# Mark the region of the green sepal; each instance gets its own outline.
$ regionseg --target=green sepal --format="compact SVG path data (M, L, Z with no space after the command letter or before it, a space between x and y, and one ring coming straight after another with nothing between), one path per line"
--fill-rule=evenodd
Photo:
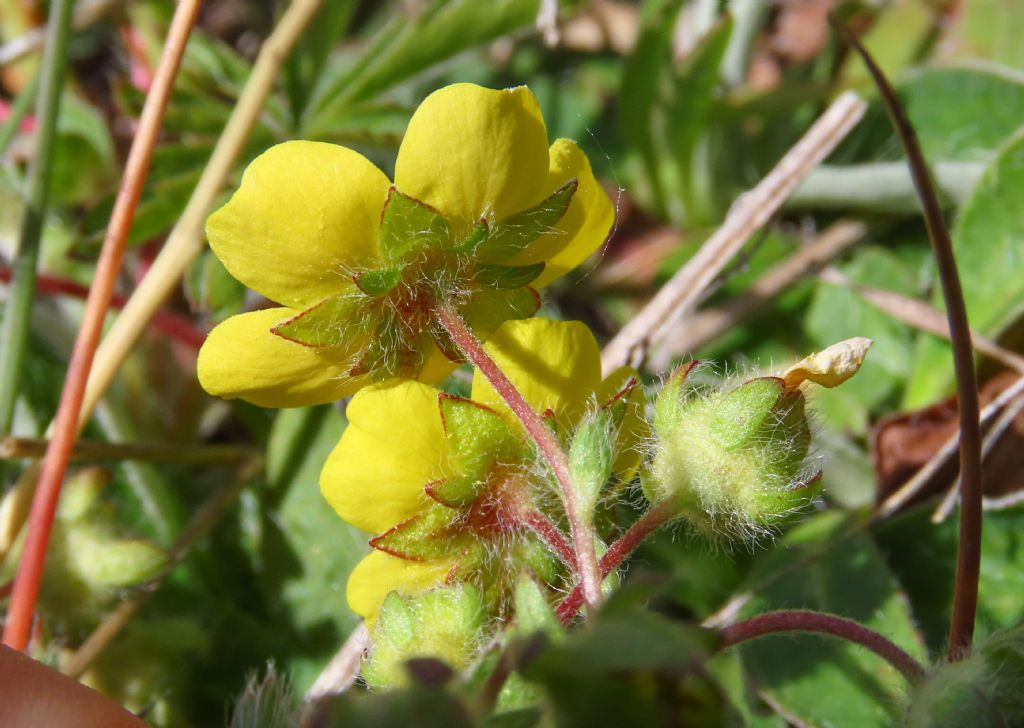
M509 258L524 250L543 234L551 230L556 223L563 218L578 187L578 180L572 179L536 206L515 214L492 226L489 235L476 249L477 256L487 260L499 260Z
M449 450L462 476L472 481L484 481L495 462L514 462L523 452L523 443L501 415L494 410L477 402L442 392L438 397L440 413Z
M126 587L141 583L157 575L169 562L168 554L157 545L141 539L112 539L110 534L98 528L82 525L68 532L68 554L74 561L79 575L86 584L93 588Z
M746 444L761 430L777 404L785 387L783 380L775 377L764 377L748 381L724 395L715 403L713 412L709 421L709 431L719 444L728 449L738 448Z
M470 231L467 235L455 244L446 249L450 252L461 253L474 251L489 237L490 233L489 225L486 220L480 220Z
M338 345L343 341L351 338L358 328L357 312L358 300L349 294L338 294L319 303L271 329L271 333L287 340L312 348L330 347Z
M425 358L424 354L430 339L429 332L423 332L409 344L397 344L387 335L392 327L402 325L397 320L385 318L377 321L376 335L367 337L367 341L350 372L351 377L370 373L372 381L381 381L394 376L414 378L421 369Z
M425 560L441 558L456 548L458 539L451 528L458 517L457 513L439 504L431 504L418 514L369 541L371 547L397 557L409 560Z
M527 286L510 290L484 289L478 290L468 304L463 307L462 314L470 328L479 336L485 338L491 334L502 324L509 320L531 318L541 307L541 298L537 291Z
M460 509L472 504L487 485L486 481L468 477L455 477L431 482L424 486L424 490L428 496L440 504L451 508Z
M678 367L665 381L654 403L652 423L657 431L666 431L677 426L689 395L693 388L688 380L698 364L699 360L692 360Z
M457 671L465 670L476 657L483 642L481 634L487 623L486 604L480 591L472 585L455 583L443 586L415 596L403 596L393 591L385 598L372 632L374 646L369 658L361 670L361 675L372 688L397 687L409 683L409 675L405 668L406 661L418 657L433 657L441 660Z
M584 418L575 431L569 450L569 466L573 488L577 497L577 504L581 518L589 521L592 517L601 490L610 477L615 457L613 417L611 413L604 409L600 409Z
M358 288L364 293L369 296L375 297L387 294L398 284L404 271L404 267L395 267L384 269L367 271L354 276L353 280Z
M440 212L428 205L407 195L392 187L389 191L382 215L380 233L380 248L385 260L394 263L406 259L410 252L427 247L448 247L452 236L447 222Z
M546 596L543 588L530 573L522 573L517 583L514 598L517 632L524 637L537 633L542 633L554 642L558 642L564 637L565 633Z
M490 264L483 264L478 267L476 275L476 282L486 287L502 290L514 289L526 286L532 282L541 274L545 267L545 263L542 262L525 266L509 266Z

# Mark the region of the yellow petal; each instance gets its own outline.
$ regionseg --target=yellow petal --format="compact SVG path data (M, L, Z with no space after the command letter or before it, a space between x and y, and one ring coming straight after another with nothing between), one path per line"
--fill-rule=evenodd
M263 407L294 407L331 402L352 394L365 383L365 378L350 378L342 355L335 350L313 349L284 339L271 333L272 328L296 315L297 311L287 308L272 308L233 316L215 327L208 336L199 353L197 366L199 382L208 393L227 399L241 398Z
M338 292L350 279L352 268L377 258L380 217L390 184L386 176L362 155L344 147L319 142L291 141L269 148L247 167L238 190L207 222L207 233L212 249L236 279L270 299L284 305L304 309Z
M564 216L555 226L555 230L541 237L519 256L514 263L524 265L545 261L545 269L532 285L536 288L544 286L576 267L603 244L609 236L615 221L615 209L611 200L594 176L588 159L574 141L559 138L550 148L550 166L544 189L545 197L573 178L578 179L578 187Z
M447 460L447 451L438 404L438 391L421 383L405 380L392 380L362 389L349 404L346 413L349 423L340 441L327 460L320 477L321 491L331 505L344 520L370 533L379 534L409 518L430 502L424 491L424 485L453 474Z
M601 381L600 352L597 343L589 329L582 323L532 318L506 322L498 328L485 345L486 349L535 411L541 413L550 408L563 426L570 426L583 412ZM507 407L487 379L478 370L473 374L472 399L508 412Z
M837 386L853 376L859 369L873 341L863 337L856 337L832 345L820 352L808 356L785 371L782 375L787 389L795 388L806 380L828 388Z
M427 97L411 118L396 160L395 184L402 192L433 206L466 229L484 216L497 220L529 207L543 199L543 187L549 168L547 134L537 100L525 86L504 90L491 90L465 82L444 87Z
M414 561L402 559L380 551L374 550L358 563L349 577L347 585L347 600L352 610L364 618L372 626L386 596L393 590L406 595L415 595L444 583L453 563L451 560L426 561Z
M597 392L597 403L603 405L620 393L630 380L634 380L636 384L626 396L626 411L619 426L617 442L617 453L613 470L622 480L629 480L635 473L641 459L643 445L647 440L650 433L645 418L645 404L644 391L638 373L632 367L620 367L611 373L600 385Z

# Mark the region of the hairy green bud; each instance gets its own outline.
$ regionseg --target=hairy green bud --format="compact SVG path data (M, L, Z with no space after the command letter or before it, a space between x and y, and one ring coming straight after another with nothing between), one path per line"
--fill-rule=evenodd
M817 477L807 469L811 435L805 411L804 395L797 389L788 389L784 380L776 377L754 378L731 390L703 394L686 383L691 367L667 382L656 403L654 422L657 445L652 465L644 483L645 494L654 504L671 503L679 514L708 535L755 536L775 526L784 516L809 502L816 494Z
M961 662L941 662L913 692L905 723L910 728L942 728L958 726L975 726L982 728L1001 726L1024 725L1024 648L1024 628L1018 627L1011 630L994 634L974 650L971 656Z
M569 451L569 465L572 483L577 499L580 516L589 521L592 516L602 488L611 476L615 457L613 419L611 412L605 409L600 409L587 416L578 427L572 441Z
M373 629L374 648L362 671L362 676L372 688L388 688L409 684L409 676L403 664L411 659L422 657L437 657L458 672L467 668L476 656L483 641L482 633L486 623L486 606L481 592L470 584L454 583L411 597L391 592L385 600Z

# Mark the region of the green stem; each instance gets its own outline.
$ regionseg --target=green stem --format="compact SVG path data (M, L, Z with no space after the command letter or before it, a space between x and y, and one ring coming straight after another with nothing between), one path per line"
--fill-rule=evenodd
M10 143L16 135L19 128L37 96L39 77L37 73L21 91L14 100L9 109L7 118L0 127L0 158L4 155Z
M72 4L71 0L56 0L51 4L40 74L40 87L36 107L36 142L28 173L26 201L18 246L13 260L11 285L0 332L0 433L8 434L12 423L23 363L34 292L42 229L48 202L57 121L66 65L66 55Z

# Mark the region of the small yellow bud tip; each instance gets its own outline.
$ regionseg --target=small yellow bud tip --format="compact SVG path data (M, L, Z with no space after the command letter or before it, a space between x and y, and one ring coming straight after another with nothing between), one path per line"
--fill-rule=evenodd
M807 381L829 388L838 386L854 375L859 369L873 341L863 337L855 337L832 345L820 352L810 355L789 368L781 375L787 389L794 389Z

